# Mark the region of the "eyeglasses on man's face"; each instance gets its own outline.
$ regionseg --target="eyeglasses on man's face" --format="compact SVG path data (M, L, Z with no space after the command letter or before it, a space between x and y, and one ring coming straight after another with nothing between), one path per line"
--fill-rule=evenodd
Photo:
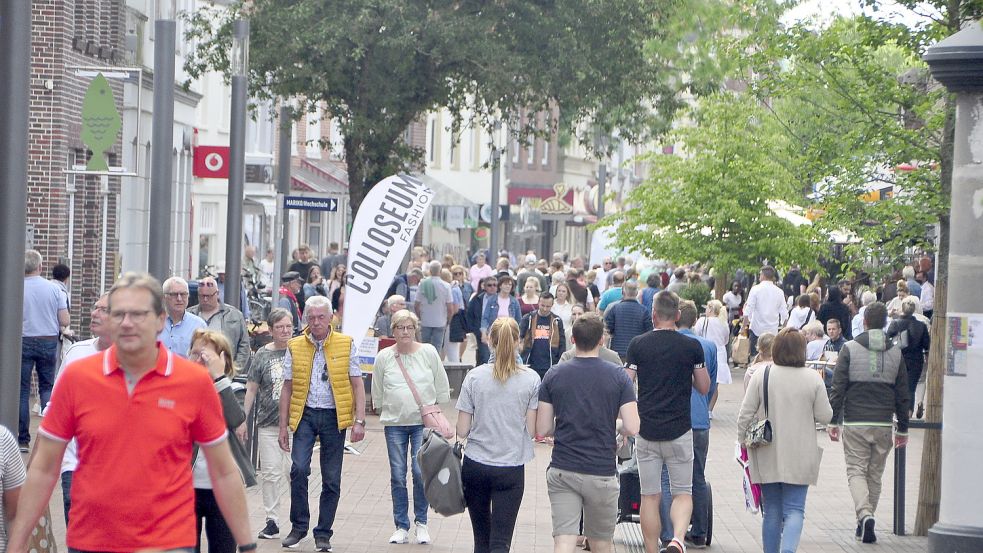
M207 294L199 293L199 298L209 299L217 296L219 292L216 292L211 294Z
M185 299L189 297L189 293L187 292L169 292L164 294L166 297L175 298Z
M415 332L415 331L417 327L413 325L408 325L406 326L398 326L394 327L395 330L401 332Z
M130 311L122 310L114 310L108 313L114 322L121 323L129 316L130 321L136 324L139 324L145 321L149 315L154 311L149 309L147 310L134 310Z

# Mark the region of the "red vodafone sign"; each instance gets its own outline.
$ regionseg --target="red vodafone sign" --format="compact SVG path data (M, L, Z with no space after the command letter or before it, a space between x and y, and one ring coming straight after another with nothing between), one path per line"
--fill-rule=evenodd
M229 175L230 153L230 148L227 146L197 146L194 151L194 155L193 176L203 178L211 178L228 179Z

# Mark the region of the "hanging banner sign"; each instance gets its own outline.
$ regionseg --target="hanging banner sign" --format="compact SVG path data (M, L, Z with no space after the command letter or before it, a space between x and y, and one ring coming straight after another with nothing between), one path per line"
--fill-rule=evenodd
M342 332L360 342L374 323L375 316L389 288L434 196L434 192L419 180L409 175L401 174L386 178L371 188L359 207L350 233L345 296L345 305Z
M229 179L230 153L230 147L226 146L197 146L194 150L193 176L197 177L204 178Z

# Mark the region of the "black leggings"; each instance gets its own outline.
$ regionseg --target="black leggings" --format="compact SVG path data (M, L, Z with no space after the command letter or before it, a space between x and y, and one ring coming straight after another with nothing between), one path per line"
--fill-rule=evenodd
M463 461L462 474L464 496L473 528L475 553L508 553L519 509L524 491L524 466L503 467L491 466L480 463L465 456Z
M195 488L195 514L197 530L195 552L200 553L201 549L201 541L202 519L204 519L204 526L208 542L208 553L235 553L237 549L237 544L220 510L212 490Z

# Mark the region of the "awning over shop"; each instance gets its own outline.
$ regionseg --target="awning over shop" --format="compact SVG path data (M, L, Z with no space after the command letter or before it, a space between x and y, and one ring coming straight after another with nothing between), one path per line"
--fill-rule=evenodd
M477 207L478 204L452 189L437 179L424 173L416 173L412 175L419 179L433 191L435 196L431 204L433 206L462 207Z

